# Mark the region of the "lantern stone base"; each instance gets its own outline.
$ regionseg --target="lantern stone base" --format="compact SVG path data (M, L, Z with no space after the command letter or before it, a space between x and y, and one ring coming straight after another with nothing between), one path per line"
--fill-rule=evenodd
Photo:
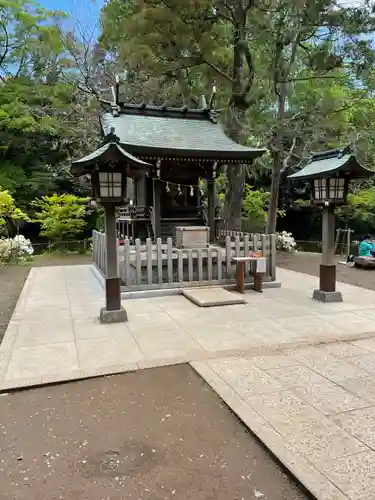
M331 291L329 292L317 289L315 289L313 293L313 299L316 300L326 303L341 302L343 301L341 292L337 291Z
M126 310L121 306L121 308L117 310L107 310L106 308L102 308L100 312L100 322L104 324L113 323L127 322L128 319Z

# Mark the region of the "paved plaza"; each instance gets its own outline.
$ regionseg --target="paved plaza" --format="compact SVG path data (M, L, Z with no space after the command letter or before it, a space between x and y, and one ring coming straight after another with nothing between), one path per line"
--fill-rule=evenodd
M312 290L318 285L316 277L278 268L277 278L282 282L282 288L266 289L262 295L252 291L245 294L246 304L212 308L199 308L183 296L176 296L127 300L123 303L130 317L127 324L100 325L97 318L104 299L103 291L90 266L32 268L0 348L0 390L122 372L188 361L250 428L319 500L369 500L375 497L375 292L345 284L337 284L343 295L344 303L322 304L311 300Z
M104 304L103 291L90 266L68 266L60 267L32 268L0 348L0 387L7 388L69 379L195 360L239 354L252 349L265 349L343 339L359 338L375 331L375 292L343 284L339 286L345 299L342 304L320 304L311 299L312 290L317 282L316 278L280 268L278 275L283 287L276 289L266 289L263 294L250 291L245 295L248 303L214 308L199 308L181 295L146 299L130 299L123 302L129 317L128 324L101 325L98 320L99 311Z

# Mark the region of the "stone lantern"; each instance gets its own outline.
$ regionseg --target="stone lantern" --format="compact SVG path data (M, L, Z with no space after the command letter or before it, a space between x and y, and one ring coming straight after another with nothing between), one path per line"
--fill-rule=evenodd
M118 255L116 225L116 206L124 204L126 197L126 180L129 175L134 175L135 170L145 171L152 166L129 153L119 145L119 141L113 128L104 138L103 145L98 149L87 156L72 163L72 169L75 176L89 175L91 179L93 198L104 207L105 217L106 249L106 271L105 280L106 306L100 310L100 319L102 323L110 323L127 321L127 314L121 303L120 280L118 270Z
M350 147L346 147L315 154L310 158L300 171L288 176L290 180L311 182L312 204L322 207L322 259L320 267L320 275L319 289L314 290L312 298L324 302L342 302L342 293L336 290L336 267L334 259L335 237L335 207L346 203L349 185L350 181L368 177L374 174L359 163Z

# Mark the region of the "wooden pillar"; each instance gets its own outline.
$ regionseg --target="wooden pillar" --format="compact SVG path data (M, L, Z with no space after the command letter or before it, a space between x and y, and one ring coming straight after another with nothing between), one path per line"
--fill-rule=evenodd
M320 268L319 290L314 290L313 297L314 299L325 302L342 302L342 297L341 292L336 291L336 267L334 258L335 236L335 220L334 207L324 207L322 217L322 260Z
M147 202L146 201L146 179L144 175L143 176L138 178L136 181L136 205L141 206L146 206Z
M323 209L322 220L322 260L320 268L320 290L327 292L336 292L336 266L334 261L335 233L335 222L334 209L330 207Z
M121 304L121 294L119 273L118 258L117 236L116 231L116 214L115 205L111 203L104 204L105 218L106 246L106 263L105 286L106 303L105 308L101 308L100 319L102 323L110 323L127 321L127 315L125 310Z
M216 190L215 181L212 176L208 179L207 186L207 200L208 204L207 208L208 216L208 222L210 229L210 243L214 242L216 238L215 216L216 194Z
M157 180L158 179L153 179L153 207L155 216L154 233L155 240L156 239L161 237L161 195L162 183Z
M118 276L118 263L117 246L116 223L115 205L109 203L105 205L105 220L106 242L106 310L117 310L121 308L120 287L120 280Z

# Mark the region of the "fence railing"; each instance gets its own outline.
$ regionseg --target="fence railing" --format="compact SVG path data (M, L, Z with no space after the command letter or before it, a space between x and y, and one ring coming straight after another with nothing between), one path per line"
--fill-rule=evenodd
M235 282L235 264L232 258L248 255L251 250L260 250L267 259L267 265L264 281L274 281L276 277L276 236L264 234L260 235L238 233L229 235L220 235L222 244L211 246L207 248L181 249L174 247L170 237L164 244L159 237L154 245L150 237L143 245L140 240L136 238L134 246L127 238L118 251L120 277L124 291L185 287L231 284ZM105 234L94 231L93 236L93 261L105 276ZM246 264L245 282L250 283L254 280L250 274L250 266L256 263Z
M92 233L92 239L93 261L95 264L104 275L106 274L106 238L104 233L94 230Z

